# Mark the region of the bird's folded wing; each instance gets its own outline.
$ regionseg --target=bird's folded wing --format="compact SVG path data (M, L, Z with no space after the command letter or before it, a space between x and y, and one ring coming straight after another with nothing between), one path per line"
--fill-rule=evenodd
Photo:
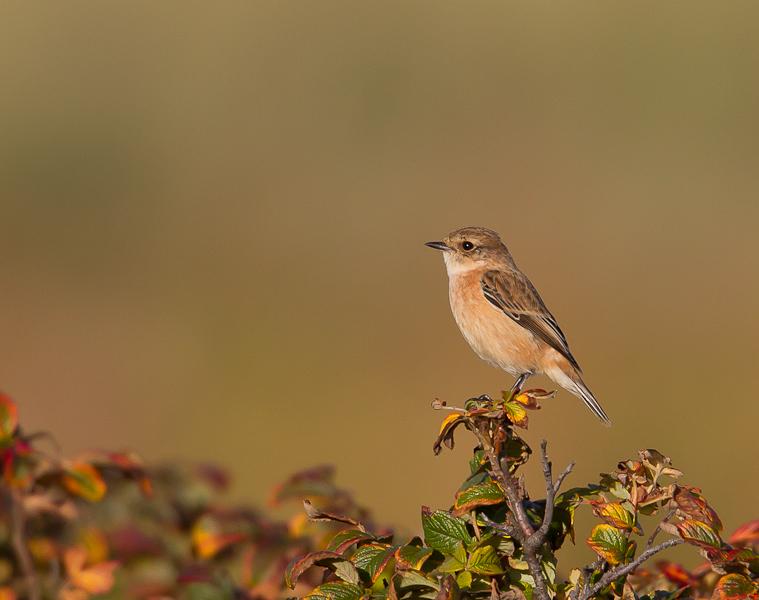
M481 279L481 286L486 299L520 325L561 354L580 372L580 367L570 351L566 338L552 314L547 309L536 289L525 275L515 270L491 270L484 273Z

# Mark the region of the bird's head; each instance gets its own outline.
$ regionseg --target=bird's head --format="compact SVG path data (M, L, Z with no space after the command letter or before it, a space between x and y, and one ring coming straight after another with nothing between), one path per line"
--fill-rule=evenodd
M429 247L442 251L447 269L449 274L467 271L475 269L487 269L514 265L513 260L507 248L496 232L482 227L465 227L452 232L439 241L425 243Z

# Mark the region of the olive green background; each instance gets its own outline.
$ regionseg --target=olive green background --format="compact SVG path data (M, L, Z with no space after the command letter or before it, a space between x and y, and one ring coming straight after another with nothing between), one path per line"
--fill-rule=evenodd
M53 431L67 454L91 447L134 448L150 459L213 460L228 466L235 478L234 498L261 503L272 485L293 470L324 461L337 465L340 479L383 520L417 530L419 505L446 506L464 475L471 442L462 435L455 452L435 458L430 449L441 415L429 409L433 397L453 402L511 385L511 378L476 359L450 318L442 258L421 244L462 225L485 225L500 232L559 320L596 394L616 424L602 428L578 400L563 392L532 418L528 439L549 438L555 463L579 462L570 484L585 483L642 447L661 449L710 498L730 529L757 515L759 224L759 5L753 2L376 2L8 2L0 7L0 386L16 398L26 427Z

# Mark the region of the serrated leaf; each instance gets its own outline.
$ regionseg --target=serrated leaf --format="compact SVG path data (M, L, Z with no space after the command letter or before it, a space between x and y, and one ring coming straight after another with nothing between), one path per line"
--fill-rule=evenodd
M97 502L101 500L105 494L107 488L105 482L102 478L98 470L89 463L75 463L64 471L62 478L62 483L67 490L71 493L81 497L91 502Z
M718 534L707 524L693 519L688 519L676 524L678 532L681 538L687 542L701 547L717 549L722 546L722 542Z
M755 598L759 597L759 587L743 575L735 573L731 573L720 578L716 585L713 598L717 600L737 600Z
M504 572L501 564L499 555L493 546L487 545L476 549L471 554L467 563L467 570L483 575L496 575Z
M601 524L595 526L586 542L598 555L611 564L614 565L621 563L625 558L628 550L628 541L621 531L607 524Z
M460 514L470 511L479 506L483 506L499 504L505 501L505 496L499 485L488 476L485 480L460 491L456 494L454 505L456 512Z
M0 449L7 447L11 442L14 434L18 426L18 420L17 407L10 397L0 391Z
M591 502L594 513L608 524L618 529L625 531L630 531L641 534L642 532L636 521L635 516L622 505L622 503L616 502L609 503L602 501Z
M465 524L462 520L452 516L448 512L442 511L431 512L429 508L422 507L422 524L424 533L425 543L430 547L441 552L447 556L452 556L462 563L466 561L464 546L472 541Z
M341 554L352 545L361 542L375 540L374 536L366 532L356 529L344 529L346 530L339 531L330 541L327 547L328 550Z
M342 581L340 582L330 582L320 585L304 597L312 600L357 600L369 595L361 586Z
M430 548L409 545L405 545L397 549L395 554L396 562L401 566L405 568L410 568L418 570L421 569L426 560L433 554L434 550Z
M374 583L382 572L394 554L395 548L384 545L376 544L367 544L358 548L351 558L351 562L360 570L366 572L371 582Z

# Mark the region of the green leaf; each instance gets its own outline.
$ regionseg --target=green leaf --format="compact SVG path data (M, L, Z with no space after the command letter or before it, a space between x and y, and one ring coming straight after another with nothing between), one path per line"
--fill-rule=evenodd
M346 529L341 531L340 531L332 538L327 547L328 550L339 553L342 553L354 544L364 541L370 541L375 539L373 535L356 529Z
M463 521L450 515L448 512L442 511L431 512L429 508L422 507L422 524L424 533L425 543L430 547L441 552L445 555L455 557L461 564L466 561L464 545L471 543L471 538Z
M503 403L503 408L505 413L508 418L514 425L525 428L527 427L528 421L527 411L524 405L515 401L508 401Z
M681 538L691 544L706 548L721 548L722 542L718 534L708 525L700 521L688 519L681 522L676 525Z
M745 599L753 597L759 592L759 587L743 575L735 573L731 573L720 578L715 588L715 592L713 597L717 600L736 600Z
M607 524L601 524L594 527L589 538L585 542L600 556L613 565L619 564L625 559L628 549L628 541L621 531Z
M482 468L487 462L485 458L485 454L482 449L478 449L474 451L473 457L470 459L469 463L471 474L473 475L481 471Z
M417 546L407 545L398 548L395 554L395 557L398 564L406 568L410 568L419 570L427 559L433 554L434 550L430 548Z
M400 571L396 576L394 581L397 589L402 590L425 588L429 588L435 590L439 590L439 585L437 581L433 581L417 571L410 570L406 571Z
M465 568L464 560L459 560L455 557L449 556L443 562L436 570L442 573L453 573L461 571ZM464 559L466 558L464 553Z
M594 513L611 526L624 531L631 531L640 534L642 531L636 522L636 517L619 502L613 502L609 503L602 501L592 502Z
M454 506L457 513L463 513L471 511L474 507L499 504L505 501L505 496L499 485L488 476L485 480L460 491L456 494Z
M312 600L358 600L369 594L364 589L357 585L343 581L341 582L331 582L322 584L310 592L305 598Z
M463 571L457 576L456 580L458 585L462 589L466 589L470 587L472 583L472 573L468 571Z
M351 558L351 562L360 570L366 572L371 582L375 582L395 553L395 548L388 546L377 544L368 544L358 548Z
M485 575L496 575L504 572L500 560L499 556L493 546L487 545L474 550L470 556L467 565L467 569L475 573Z

